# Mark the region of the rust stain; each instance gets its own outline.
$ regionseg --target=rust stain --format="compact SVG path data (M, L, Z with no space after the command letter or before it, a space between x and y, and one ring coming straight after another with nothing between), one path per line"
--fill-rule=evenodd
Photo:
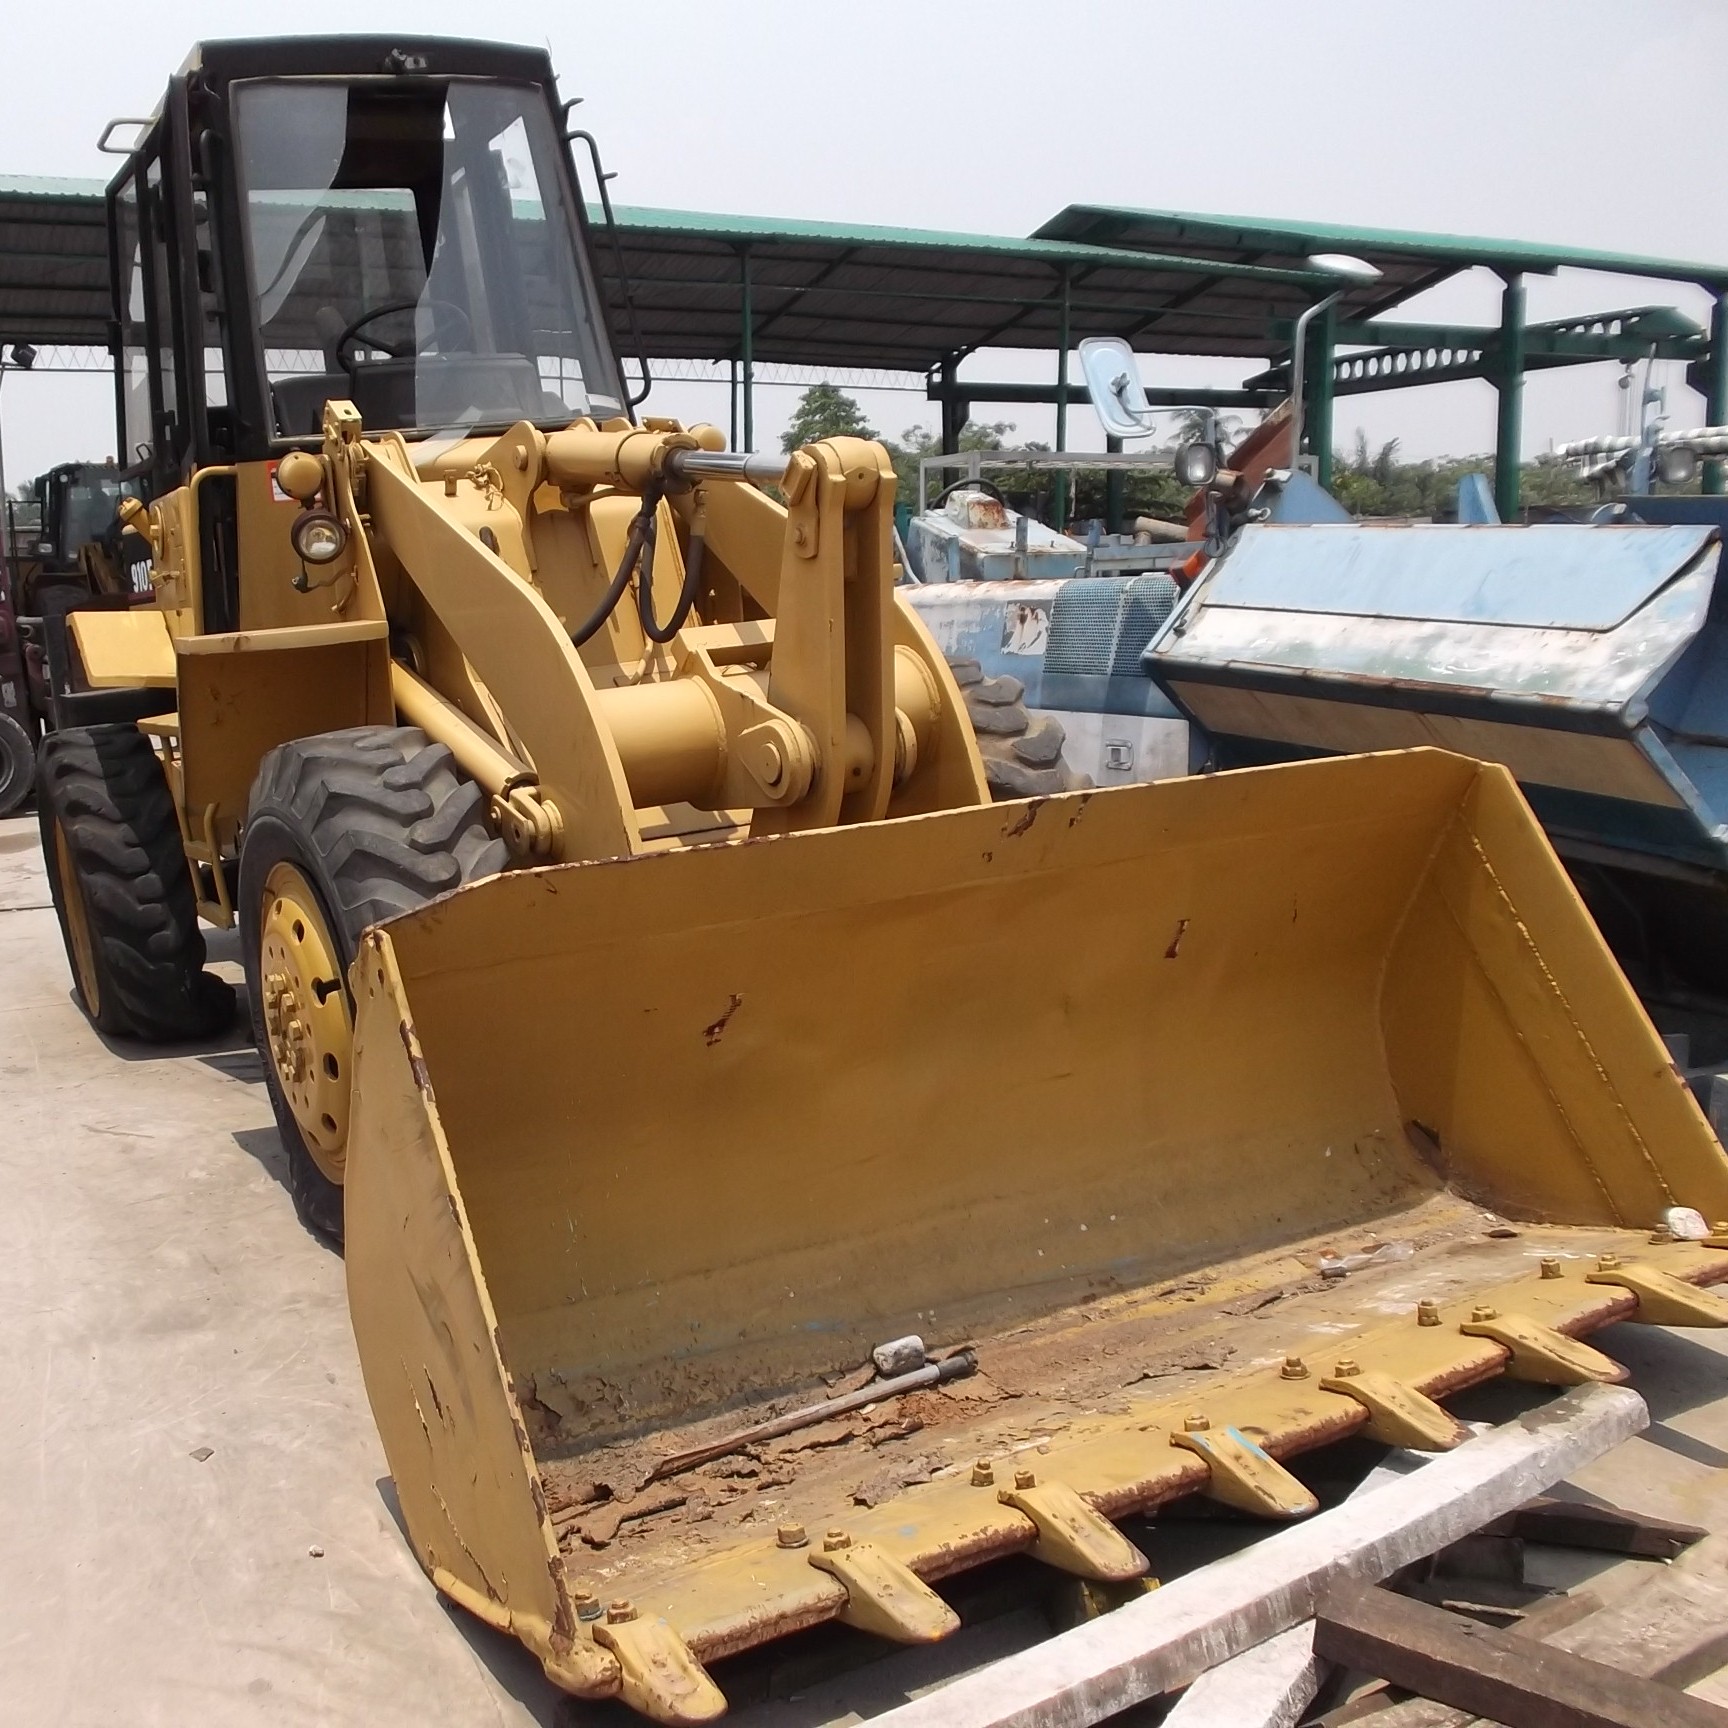
M411 1024L405 1017L399 1023L399 1034L409 1061L410 1068L417 1087L424 1097L430 1100L432 1096L429 1071L422 1055L418 1052Z
M1168 960L1173 960L1177 958L1186 932L1189 926L1190 920L1182 917L1178 922L1172 939L1163 956Z
M729 997L727 1006L720 1016L703 1030L706 1045L714 1046L720 1041L731 1019L743 1002L743 995L734 992Z
M1093 796L1091 790L1081 794L1072 809L1068 817L1068 825L1071 829L1078 824L1085 812Z
M1025 808L1015 821L1004 829L1004 838L1015 838L1021 836L1032 827L1047 799L1040 797L1029 800Z

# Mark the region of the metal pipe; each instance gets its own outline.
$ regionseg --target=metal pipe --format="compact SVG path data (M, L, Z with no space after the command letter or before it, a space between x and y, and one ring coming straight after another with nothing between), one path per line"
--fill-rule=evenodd
M1340 288L1304 309L1295 320L1291 356L1291 384L1292 468L1307 470L1302 453L1304 377L1307 333L1313 318L1332 307L1345 291Z
M648 1479L652 1482L731 1454L760 1441L775 1438L906 1392L968 1376L977 1370L977 1356L967 1347L941 1361L890 1379L877 1381L858 1390L741 1429L725 1439L665 1457L655 1465Z
M672 451L668 454L666 464L668 471L680 480L729 479L765 485L779 484L784 478L790 459L787 455L767 452L713 452L696 449Z

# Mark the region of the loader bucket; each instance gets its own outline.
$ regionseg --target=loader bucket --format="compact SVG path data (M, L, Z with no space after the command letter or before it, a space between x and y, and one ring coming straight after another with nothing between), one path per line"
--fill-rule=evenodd
M1278 1517L1312 1505L1277 1458L1353 1431L1442 1446L1457 1437L1433 1397L1502 1371L1558 1382L1618 1373L1576 1335L1661 1302L1716 1304L1693 1287L1728 1274L1722 1246L1650 1237L1668 1207L1728 1218L1728 1164L1504 769L1419 750L1113 789L607 863L514 873L457 892L371 932L357 961L358 1073L346 1203L348 1287L365 1377L413 1544L441 1590L524 1640L568 1690L623 1697L662 1721L703 1721L724 1706L702 1664L832 1617L901 1639L939 1636L953 1621L930 1581L1016 1550L1083 1576L1122 1578L1146 1564L1109 1524L1196 1490ZM905 1333L977 1351L978 1375L686 1471L655 1474L668 1455L854 1384L874 1345ZM1316 1261L1375 1242L1403 1244L1389 1268L1323 1282ZM1175 1373L1203 1318L1213 1375Z

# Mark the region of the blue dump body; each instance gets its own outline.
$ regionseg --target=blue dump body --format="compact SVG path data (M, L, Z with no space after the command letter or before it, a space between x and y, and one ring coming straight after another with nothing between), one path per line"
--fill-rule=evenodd
M1661 859L1728 873L1728 596L1721 591L1717 532L1709 526L1289 525L1250 525L1188 595L1178 620L1148 652L1147 665L1161 686L1231 760L1436 744L1512 767L1557 840L1625 852L1627 864Z
M1713 500L1671 500L1706 520L1608 525L1261 524L1248 526L1196 583L1145 655L1147 670L1209 740L1219 766L1433 744L1510 766L1630 970L1689 982L1728 997L1728 607Z

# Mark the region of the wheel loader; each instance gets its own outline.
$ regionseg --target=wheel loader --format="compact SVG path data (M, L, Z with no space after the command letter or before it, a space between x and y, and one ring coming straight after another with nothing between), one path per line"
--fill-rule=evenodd
M252 1026L306 1222L343 1242L357 1351L413 1549L440 1593L524 1642L559 1687L683 1724L723 1713L725 1658L832 1621L879 1641L928 1642L954 1631L960 1575L1014 1556L1024 1589L1100 1608L1150 1586L1161 1506L1197 1494L1271 1521L1314 1509L1295 1456L1348 1435L1441 1450L1465 1433L1440 1400L1498 1374L1555 1386L1624 1374L1582 1336L1615 1321L1716 1325L1728 1316L1728 1165L1504 769L1429 749L993 804L953 675L892 582L893 469L877 444L834 438L781 457L727 452L711 429L633 415L597 285L567 115L541 52L404 37L205 44L174 79L110 188L123 437L145 494L127 516L152 547L153 607L70 619L81 686L43 752L42 835L78 1000L106 1033L169 1040L212 1032L232 1009L230 987L206 971L202 924L238 928Z

